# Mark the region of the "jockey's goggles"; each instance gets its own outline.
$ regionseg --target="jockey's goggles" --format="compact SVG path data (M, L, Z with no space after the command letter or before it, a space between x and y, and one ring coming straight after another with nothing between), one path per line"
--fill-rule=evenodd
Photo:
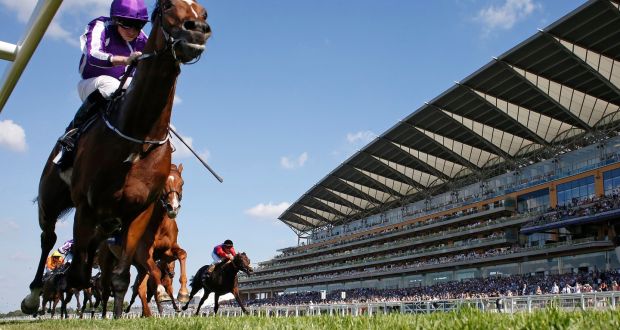
M145 26L146 22L137 20L133 20L118 18L116 18L115 21L116 25L117 25L124 29L133 29L140 30Z

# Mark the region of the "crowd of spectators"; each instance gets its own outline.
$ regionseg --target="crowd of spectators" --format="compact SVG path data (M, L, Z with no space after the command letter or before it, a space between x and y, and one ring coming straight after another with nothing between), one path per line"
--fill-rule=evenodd
M595 196L595 197L580 199L574 198L570 203L553 208L549 208L546 212L536 219L531 221L524 225L524 227L532 227L579 217L587 216L596 214L620 208L620 196L614 192L615 193L600 198Z
M249 306L264 306L303 305L313 303L328 303L403 302L443 300L448 299L466 299L496 297L551 294L586 293L591 292L620 291L620 273L616 271L594 272L588 272L546 275L516 275L500 277L476 278L455 281L443 282L428 286L421 286L398 289L387 289L361 288L333 291L328 293L325 300L321 300L321 292L310 292L290 293L263 299L252 299L245 302ZM344 290L346 299L342 300L341 294ZM224 304L236 305L232 300Z

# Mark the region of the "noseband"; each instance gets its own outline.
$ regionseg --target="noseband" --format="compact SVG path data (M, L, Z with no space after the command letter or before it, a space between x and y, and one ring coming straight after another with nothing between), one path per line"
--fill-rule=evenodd
M182 62L176 57L175 46L182 40L177 40L164 28L163 11L162 7L159 2L155 10L156 12L156 17L155 19L159 21L159 27L164 37L165 41L165 47L161 50L156 50L151 53L144 54L138 57L137 61L147 59L152 57L156 57L170 51L172 56L174 60L177 65ZM194 64L200 60L201 54L193 61L183 64L189 65ZM174 4L170 3L171 8Z
M161 195L160 202L162 203L162 207L165 209L167 209L168 202L168 198L170 195L171 194L176 194L179 201L179 203L182 199L182 194L179 192L175 190L172 190L168 192Z

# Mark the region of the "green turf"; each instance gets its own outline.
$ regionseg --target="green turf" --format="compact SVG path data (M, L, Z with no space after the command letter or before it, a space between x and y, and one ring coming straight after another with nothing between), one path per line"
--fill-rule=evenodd
M523 313L513 315L507 314L485 313L474 310L466 310L448 313L436 313L428 315L406 315L398 314L354 317L350 316L343 317L329 316L277 318L273 317L257 317L253 316L232 318L220 317L165 318L105 320L50 320L11 322L0 322L0 329L176 329L320 329L431 329L435 330L446 329L585 329L593 330L604 329L620 329L620 311L602 311L568 312L550 309L529 314Z

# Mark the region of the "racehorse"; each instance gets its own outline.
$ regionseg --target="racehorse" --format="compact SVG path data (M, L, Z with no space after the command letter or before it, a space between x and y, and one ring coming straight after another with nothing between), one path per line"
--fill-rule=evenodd
M101 273L97 273L96 275L91 278L90 282L89 287L82 290L83 294L83 303L82 308L80 314L80 319L83 318L87 303L88 301L90 308L91 318L93 318L95 310L99 305L101 301L101 292L102 290L100 277ZM95 303L93 304L92 300L93 296L95 299Z
M128 314L138 294L140 298L142 306L142 317L150 317L151 313L148 304L157 293L157 285L154 279L152 279L150 275L143 276L138 274L135 280L132 288L133 292L129 303L124 312ZM172 283L174 276L175 263L173 262L167 263L160 260L156 263L161 271L161 283L164 287L168 295L172 296L173 292ZM161 302L156 300L156 302L160 315L162 311ZM177 312L181 311L172 298L173 307Z
M129 285L129 268L139 240L145 230L154 208L154 202L160 196L170 169L172 150L169 141L169 128L177 77L180 72L180 64L196 60L202 53L212 30L206 22L207 14L205 9L193 0L157 0L151 17L152 29L131 85L122 96L115 99L80 138L72 167L60 173L52 161L61 148L57 143L46 163L39 183L38 208L41 237L41 257L34 278L30 285L30 292L22 301L21 308L24 313L31 314L36 312L42 287L42 275L46 257L56 242L55 225L58 218L72 207L76 208L73 228L74 246L74 258L68 273L70 286L81 289L88 285L95 253L100 242L116 232L120 232L121 242L121 257L113 271L112 284L115 295L115 317L121 317L123 298Z
M167 264L179 259L181 266L181 275L180 282L182 286L178 295L187 297L186 277L185 268L186 252L177 244L178 228L175 220L181 207L182 191L184 182L181 175L183 168L182 163L178 167L172 163L164 189L159 202L155 207L150 220L140 240L133 258L133 264L139 272L135 282L139 285L148 274L150 280L154 282L157 291L156 300L159 312L163 312L161 301L169 299L168 295L172 295L172 285L164 287L161 282L162 276L160 268L156 263L156 259ZM99 260L103 275L104 288L109 279L108 275L116 260L114 253L100 253ZM143 304L143 310L144 316L151 316L150 309L147 304ZM104 304L107 300L107 293L103 292ZM172 300L173 306L177 310L176 301ZM141 294L141 301L145 301L146 297ZM103 249L111 247L104 245Z
M68 288L67 281L66 269L64 268L52 272L47 278L44 283L42 294L42 306L41 315L45 314L46 310L46 305L48 302L53 303L53 307L51 307L51 317L54 317L57 304L60 300L61 304L61 318L67 318L68 314L66 306L71 300L74 295L75 295L77 302L77 311L81 310L81 307L79 297L79 291L69 287Z
M218 263L210 276L206 276L209 265L202 266L190 281L191 290L188 302L183 306L183 310L186 310L191 300L198 291L204 288L204 293L196 309L196 315L199 315L200 308L211 292L215 292L214 303L214 314L217 314L219 303L218 301L220 296L228 293L232 293L245 314L249 314L243 304L239 294L237 272L242 271L249 275L253 272L249 259L245 253L240 253L234 256L232 261Z

